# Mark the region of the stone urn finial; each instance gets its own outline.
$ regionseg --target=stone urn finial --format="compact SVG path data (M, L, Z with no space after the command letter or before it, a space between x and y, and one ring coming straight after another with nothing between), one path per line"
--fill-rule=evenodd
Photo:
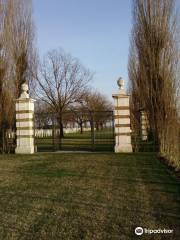
M124 81L121 76L117 81L117 83L119 87L119 89L124 89Z
M23 83L21 86L21 93L20 98L29 98L29 93L28 92L29 88L27 83Z
M125 94L125 92L124 88L125 82L121 76L117 81L117 85L119 86L119 93L121 94Z

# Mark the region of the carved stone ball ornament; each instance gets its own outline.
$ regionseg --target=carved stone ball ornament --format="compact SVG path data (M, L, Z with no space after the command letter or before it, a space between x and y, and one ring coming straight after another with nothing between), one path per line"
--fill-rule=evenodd
M124 89L124 84L125 84L123 79L121 77L117 80L117 84L119 87L119 89Z
M21 94L20 98L29 98L29 92L28 94L29 88L27 83L23 83L21 86Z

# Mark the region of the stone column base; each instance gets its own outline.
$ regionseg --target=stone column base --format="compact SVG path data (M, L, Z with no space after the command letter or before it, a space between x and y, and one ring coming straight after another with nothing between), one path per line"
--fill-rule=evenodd
M32 154L36 151L34 151L34 146L28 147L30 146L26 147L16 147L15 152L17 154Z
M128 152L133 152L132 147L132 145L130 144L122 144L120 145L116 145L114 150L116 154L117 153L123 152L121 153L125 152L123 153Z

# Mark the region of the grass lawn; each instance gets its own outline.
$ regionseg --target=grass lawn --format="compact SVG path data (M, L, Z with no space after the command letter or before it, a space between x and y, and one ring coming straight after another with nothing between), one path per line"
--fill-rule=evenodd
M114 136L113 131L110 127L109 129L105 129L97 131L94 131L94 143L92 146L92 141L91 132L89 131L84 131L82 135L80 132L74 133L70 133L64 134L64 138L61 139L61 149L64 150L85 150L92 151L90 150L99 151L109 151L113 152L114 148ZM55 141L53 146L53 138L51 137L37 137L35 141L36 141L37 148L38 152L42 152L53 151L54 147L56 151L58 148L59 150L59 137L56 137L54 141Z
M39 153L31 156L19 155L0 155L0 239L22 239L26 240L30 239L45 240L58 239L62 240L71 239L77 240L82 239L94 240L98 239L121 240L148 239L152 240L165 239L180 240L180 186L178 181L168 169L161 163L157 159L155 154L151 153L127 154L79 153L73 154L51 153L43 154ZM163 234L135 236L134 228L138 226L155 229L160 228L174 229L174 234L167 235Z
M69 151L67 150L76 151L93 151L91 150L98 151L108 151L113 152L114 148L114 139L107 139L95 140L94 145L92 145L92 143L91 139L77 139L71 138L73 139L67 138L63 138L61 141L61 150ZM36 139L37 151L40 152L46 152L53 151L55 147L55 151L59 149L59 143L58 139L56 139L54 145L53 143L53 139L51 138L38 138L40 139Z

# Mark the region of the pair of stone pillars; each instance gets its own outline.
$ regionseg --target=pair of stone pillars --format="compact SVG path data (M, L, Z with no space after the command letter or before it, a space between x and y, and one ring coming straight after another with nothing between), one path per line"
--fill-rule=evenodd
M36 101L30 98L28 92L28 86L25 82L21 87L22 92L20 98L16 102L16 125L17 133L16 131L17 139L17 146L15 152L21 154L31 154L35 152L34 139L34 102ZM132 152L131 136L130 121L129 97L125 92L124 87L124 81L120 78L118 81L119 90L119 94L114 94L113 96L115 103L115 109L114 113L115 123L115 152Z

